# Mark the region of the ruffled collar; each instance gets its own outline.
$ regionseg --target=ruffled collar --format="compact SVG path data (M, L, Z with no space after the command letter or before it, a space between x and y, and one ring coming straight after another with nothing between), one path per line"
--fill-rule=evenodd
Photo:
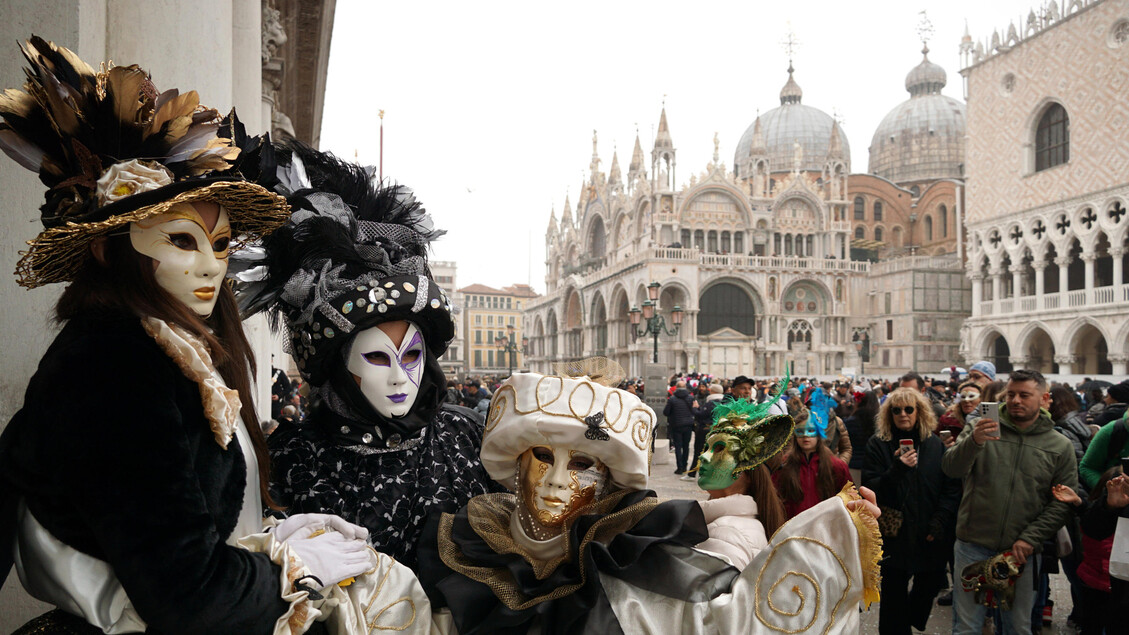
M154 317L142 318L142 327L175 363L185 376L199 386L204 412L218 445L226 450L235 432L241 404L237 391L227 387L216 370L206 345L187 330Z

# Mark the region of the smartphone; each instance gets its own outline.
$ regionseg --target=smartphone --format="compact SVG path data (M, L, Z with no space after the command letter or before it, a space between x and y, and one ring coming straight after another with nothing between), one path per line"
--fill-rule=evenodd
M989 419L999 424L1000 420L1000 402L981 402L979 406L981 417ZM992 434L990 438L1000 438L998 424L996 431Z
M952 437L952 432L949 430L943 430L939 433L941 438L944 442L948 442Z
M903 454L913 450L913 439L902 439L899 443L899 449Z
M1129 457L1120 457L1120 465L1122 469L1122 473L1129 476Z

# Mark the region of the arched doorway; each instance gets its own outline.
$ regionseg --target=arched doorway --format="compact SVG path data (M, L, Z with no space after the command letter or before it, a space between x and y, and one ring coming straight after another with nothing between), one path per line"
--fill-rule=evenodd
M748 293L736 284L728 282L721 282L708 288L702 295L699 301L700 310L698 314L697 335L707 335L725 327L731 328L745 335L753 336L757 335L757 319L753 302Z
M607 313L603 298L600 294L596 294L590 313L594 339L593 346L595 354L602 356L607 354L608 342L608 326Z
M1036 370L1044 374L1054 374L1059 372L1058 365L1054 360L1055 352L1053 341L1047 332L1041 328L1036 328L1028 338L1026 356L1028 360L1027 365L1028 369Z
M996 333L988 342L986 357L994 364L998 373L1010 373L1013 369L1010 359L1010 348L1008 343L1002 334Z
M1073 337L1074 347L1073 353L1076 359L1074 372L1078 374L1112 374L1112 366L1108 358L1108 345L1103 333L1091 324L1084 324Z

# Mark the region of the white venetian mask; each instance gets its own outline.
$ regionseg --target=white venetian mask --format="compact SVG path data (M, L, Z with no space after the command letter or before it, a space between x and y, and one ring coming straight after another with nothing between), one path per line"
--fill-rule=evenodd
M212 312L227 270L231 230L226 209L212 204L211 214L203 204L204 213L215 218L214 226L209 230L208 223L194 204L182 203L172 206L169 212L129 224L132 247L138 252L153 259L156 263L155 276L157 284L175 298L183 302L199 315L207 318Z
M547 446L536 446L521 454L519 479L522 499L529 517L544 529L558 530L575 512L602 496L607 476L607 469L601 461L585 453L567 448L551 448Z
M364 395L380 415L389 418L403 417L410 411L417 397L424 368L425 356L423 335L416 326L406 321L401 320L382 323L359 332L353 339L347 357L347 368L354 377Z

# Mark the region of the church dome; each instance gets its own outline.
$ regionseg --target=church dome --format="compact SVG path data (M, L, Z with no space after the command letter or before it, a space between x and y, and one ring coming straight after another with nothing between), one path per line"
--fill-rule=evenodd
M965 122L965 103L939 93L947 82L946 73L942 67L927 60L928 47L923 50L923 61L907 74L905 84L911 97L890 111L876 129L870 147L869 172L898 183L911 181L963 177Z
M747 128L737 145L734 164L740 176L745 177L746 163L750 155L768 156L770 172L791 171L794 165L795 144L799 143L803 151L801 169L807 171L822 171L830 154L835 153L849 166L850 153L847 139L831 116L816 108L802 104L802 90L793 77L794 69L789 65L789 77L780 94L781 105L761 115Z

